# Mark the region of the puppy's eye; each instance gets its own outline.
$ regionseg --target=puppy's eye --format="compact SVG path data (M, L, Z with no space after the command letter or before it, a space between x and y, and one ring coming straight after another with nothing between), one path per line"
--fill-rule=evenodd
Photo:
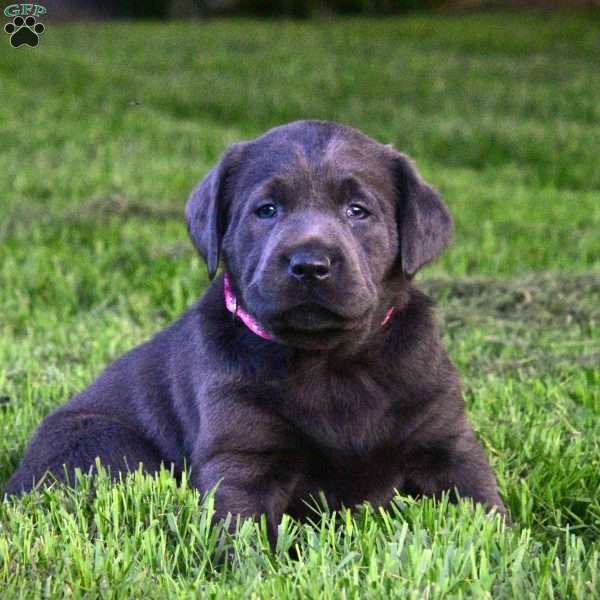
M365 208L358 204L352 203L346 210L346 216L350 218L357 219L364 219L371 214Z
M275 204L271 203L267 203L262 205L255 210L255 214L262 219L267 219L275 217L277 213L277 208Z

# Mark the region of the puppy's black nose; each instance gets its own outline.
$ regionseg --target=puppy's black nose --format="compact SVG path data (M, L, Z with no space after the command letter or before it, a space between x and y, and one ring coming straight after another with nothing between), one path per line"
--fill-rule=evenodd
M295 253L290 260L288 272L291 276L301 281L320 281L326 279L330 276L331 266L331 261L329 257L321 252L309 251L301 251Z

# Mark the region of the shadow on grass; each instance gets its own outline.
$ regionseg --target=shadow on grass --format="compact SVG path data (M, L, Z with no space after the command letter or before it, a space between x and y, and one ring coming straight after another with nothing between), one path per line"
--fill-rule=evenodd
M492 278L439 278L422 281L421 287L437 301L446 333L450 339L448 346L452 349L455 342L467 341L472 351L469 355L468 368L473 371L500 372L519 370L540 373L563 367L597 367L600 361L600 273L594 270L581 273L554 272L532 274L508 280L499 280Z

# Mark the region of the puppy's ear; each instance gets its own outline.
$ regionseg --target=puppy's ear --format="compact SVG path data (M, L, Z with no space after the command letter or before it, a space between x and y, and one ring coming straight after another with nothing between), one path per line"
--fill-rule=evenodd
M231 178L240 160L245 143L240 143L230 146L221 158L218 164L210 171L191 193L186 206L186 219L188 232L196 248L207 264L209 278L213 280L218 268L220 251L222 239L226 229L226 216L227 210L226 201L227 191L231 186Z
M453 230L453 222L446 206L436 192L422 180L412 163L405 155L395 151L393 160L398 198L398 216L400 243L400 254L402 269L406 276L411 277L422 267L437 257L450 241Z

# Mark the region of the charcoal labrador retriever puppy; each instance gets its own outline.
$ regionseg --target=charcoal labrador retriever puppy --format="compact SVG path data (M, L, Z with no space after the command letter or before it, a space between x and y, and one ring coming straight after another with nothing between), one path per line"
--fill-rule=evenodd
M323 494L332 509L368 501L378 506L389 502L395 491L435 496L447 490L505 514L490 467L466 417L458 376L442 345L432 311L432 302L411 284L415 273L439 254L451 237L452 221L438 194L420 178L409 159L391 147L376 142L354 129L330 122L300 121L272 129L253 141L234 144L191 194L186 211L188 230L213 280L206 292L178 321L110 365L91 386L47 417L31 440L24 459L6 487L9 495L28 491L49 472L59 478L72 478L76 466L87 472L98 457L115 474L140 465L150 473L171 464L177 474L187 465L192 483L203 492L217 486L216 515L266 516L272 540L283 512L302 519L308 513L306 499ZM220 263L224 272L214 279Z

